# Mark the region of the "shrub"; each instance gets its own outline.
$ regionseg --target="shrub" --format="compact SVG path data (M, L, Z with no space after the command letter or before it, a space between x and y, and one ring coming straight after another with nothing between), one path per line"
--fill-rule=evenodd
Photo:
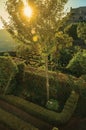
M16 65L10 56L0 56L0 93L2 93L6 94L7 90L9 87L11 81L17 72L18 70Z
M24 97L24 98L40 105L45 105L46 101L46 84L45 71L43 70L37 71L37 69L29 68L27 68L29 69L25 71L24 84L23 83L24 87L23 85L24 91L23 89L22 97ZM55 72L49 71L49 75L50 89L50 99L55 99L59 102L60 108L59 107L60 111L61 111L65 102L69 96L71 91L72 91L73 87L73 83L72 76L70 77L66 75L59 72Z
M77 32L77 24L73 23L74 24L70 24L64 29L65 33L66 33L70 36L75 40L78 39Z
M57 111L59 107L59 102L58 104L57 100L51 99L49 100L48 101L46 105L46 109L47 107L48 109Z
M28 113L32 115L37 117L38 118L48 122L55 125L59 124L63 124L67 122L71 117L76 107L79 96L79 95L74 92L72 92L67 101L65 104L64 108L61 113L57 113L46 109L30 102L28 102L18 97L10 96L6 96L0 97L2 99L22 109Z
M60 50L60 52L59 52L59 57L58 57L58 66L57 67L59 68L59 67L66 67L69 62L73 56L73 49L70 47L70 48L62 49L62 50ZM58 67L58 66L60 66Z
M25 92L26 92L27 92L27 96L26 98L26 94L25 96L26 93L25 93L24 95L27 100L29 98L29 100L39 104L42 105L44 105L46 101L46 80L45 76L37 74L36 73L31 71L32 72L27 72L29 71L25 72L24 84ZM53 89L57 86L58 86L58 82L57 81L53 79L53 75L52 77L49 77L50 83L50 93L52 93L52 97L51 95L50 98L57 96L57 90ZM28 96L29 94L29 97Z
M18 73L16 73L16 74L12 80L10 86L9 87L8 94L12 94L17 96L21 94L23 90L23 86L24 74L24 70L25 66L23 62L19 62L17 65L18 69Z
M84 51L79 51L72 59L71 61L70 59L69 65L68 63L67 69L69 69L71 73L78 77L82 75L82 74L86 74L86 50L82 50Z
M83 75L82 74L80 78L84 80L85 80L86 83L86 74Z

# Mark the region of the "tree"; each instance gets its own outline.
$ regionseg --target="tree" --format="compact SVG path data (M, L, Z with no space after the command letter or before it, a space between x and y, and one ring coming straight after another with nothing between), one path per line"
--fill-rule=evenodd
M23 59L26 64L29 65L36 67L38 67L42 65L41 60L42 62L42 58L40 54L41 54L41 49L40 44L35 45L34 43L30 48L30 46L23 44L19 44L21 45L17 46L16 51L16 56Z
M29 59L29 57L28 59L30 52L31 54L31 48L27 45L22 44L24 45L19 44L21 45L17 46L16 51L17 58L18 57L24 59L27 63Z
M73 39L71 39L73 38L69 36L69 35L62 32L59 32L55 35L57 43L57 47L58 49L56 50L59 50L67 48L71 46L72 46Z
M73 75L74 73L74 75L79 77L80 76L83 74L86 74L86 50L80 50L80 51L76 53L74 57L72 58L67 66L67 70L68 68Z
M60 52L60 54L58 58L58 63L60 67L66 67L72 57L73 57L72 50L71 48L64 48L66 49L62 49Z
M8 0L6 4L8 13L11 17L10 18L10 22L8 26L4 20L3 21L3 22L8 31L12 34L12 36L20 41L21 41L25 44L31 45L35 43L35 44L40 43L40 44L42 47L42 54L44 55L45 59L46 84L47 92L47 101L49 98L49 85L48 68L48 56L52 51L52 49L54 45L56 40L55 39L55 34L57 30L58 26L58 19L61 19L61 17L63 13L64 6L67 1L68 0L27 0L28 5L29 4L33 11L33 14L31 18L26 17L24 14L24 10L23 10L25 5L24 4L22 0Z
M84 23L79 23L78 28L77 26L77 31L78 37L84 40L86 44L86 23L82 22Z
M65 27L64 31L71 37L75 40L78 38L77 35L77 24L73 23L71 24L70 24L66 27Z
M58 33L56 33L55 37L56 37L56 40L57 40L57 44L56 44L56 52L55 52L54 61L57 62L58 64L60 63L60 65L63 64L62 66L64 66L66 62L67 63L67 61L64 60L67 60L67 57L66 58L64 54L66 52L66 50L68 50L68 48L72 46L72 42L73 42L73 40L72 37L69 36L69 35L62 32L58 32ZM63 53L63 56L62 56ZM67 56L67 55L66 55ZM60 61L60 62L59 61ZM59 62L59 63L58 62Z

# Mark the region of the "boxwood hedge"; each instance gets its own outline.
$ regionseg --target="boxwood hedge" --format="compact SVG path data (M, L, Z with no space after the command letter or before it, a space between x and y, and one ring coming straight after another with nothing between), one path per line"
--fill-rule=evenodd
M27 101L18 97L10 96L4 96L0 97L2 99L22 109L28 113L32 115L37 117L38 118L50 123L55 125L62 124L66 123L71 117L76 107L78 101L79 95L77 93L73 92L72 92L65 104L64 108L61 113L59 113L52 111L46 109L37 105Z

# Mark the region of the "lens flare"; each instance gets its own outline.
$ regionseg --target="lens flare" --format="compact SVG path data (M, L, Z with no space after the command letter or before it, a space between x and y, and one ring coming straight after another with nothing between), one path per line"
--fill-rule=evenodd
M32 8L28 5L26 5L24 9L24 14L28 17L30 18L32 15Z

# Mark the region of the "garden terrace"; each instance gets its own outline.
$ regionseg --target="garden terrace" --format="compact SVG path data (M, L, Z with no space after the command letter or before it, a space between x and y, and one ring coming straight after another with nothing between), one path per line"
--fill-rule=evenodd
M72 92L70 96L66 102L64 106L64 108L61 113L57 113L46 109L30 102L26 101L25 100L18 97L12 96L0 96L0 100L1 99L19 108L23 110L29 114L37 118L47 122L48 123L49 123L56 126L67 123L71 117L74 112L75 111L79 96L77 93L73 92Z

